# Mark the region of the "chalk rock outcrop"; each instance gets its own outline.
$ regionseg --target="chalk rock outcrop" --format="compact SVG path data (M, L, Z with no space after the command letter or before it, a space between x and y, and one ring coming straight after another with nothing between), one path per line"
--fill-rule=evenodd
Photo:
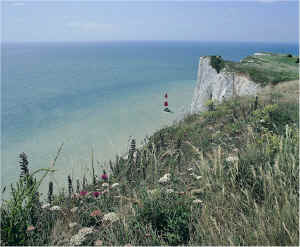
M206 105L209 100L212 100L217 103L222 101L227 98L237 95L237 96L250 95L256 95L257 91L259 90L260 86L249 79L246 75L239 73L228 71L225 67L218 73L216 69L211 66L211 56L203 56L205 57L200 57L198 69L197 80L193 98L191 106L191 113L201 112L208 110Z

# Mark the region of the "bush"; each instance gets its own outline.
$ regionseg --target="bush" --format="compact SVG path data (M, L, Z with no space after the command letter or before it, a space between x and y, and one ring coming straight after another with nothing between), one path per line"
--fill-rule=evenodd
M225 65L224 61L221 57L217 56L212 56L210 62L210 64L217 72L218 73L223 69Z
M31 175L28 175L20 178L15 187L11 184L12 197L11 199L3 202L3 205L1 205L1 239L5 244L12 245L31 245L32 241L32 238L36 238L34 234L27 234L26 230L28 226L32 225L37 228L38 223L42 220L40 219L41 211L39 199L38 194L38 190L41 183L47 174L53 170L47 169L40 169L35 172ZM34 174L41 171L45 171L44 176L38 181L34 178Z
M178 195L170 194L164 192L160 192L152 196L146 195L145 194L142 207L136 207L137 221L139 222L143 222L145 225L150 224L153 229L164 239L168 245L178 245L187 244L189 240L189 225L191 214L191 203L189 199L185 197L178 197Z

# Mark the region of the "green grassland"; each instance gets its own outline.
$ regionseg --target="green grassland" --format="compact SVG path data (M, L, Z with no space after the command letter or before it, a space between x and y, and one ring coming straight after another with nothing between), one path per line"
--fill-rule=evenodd
M283 81L298 80L299 78L299 63L295 63L299 57L288 55L290 54L282 54L264 53L267 55L255 55L249 56L245 58L239 62L226 61L219 57L215 56L212 57L211 64L218 72L225 68L226 72L227 71L242 73L248 76L253 81L265 86L271 83L276 84Z

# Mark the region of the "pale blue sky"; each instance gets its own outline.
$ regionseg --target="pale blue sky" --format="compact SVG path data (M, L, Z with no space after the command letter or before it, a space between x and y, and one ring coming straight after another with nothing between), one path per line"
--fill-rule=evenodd
M2 41L95 41L118 40L188 40L211 41L247 41L280 42L298 42L299 31L298 16L299 7L298 1L288 0L277 0L227 1L223 0L215 1L150 1L106 1L41 1L27 1L5 1L2 5Z

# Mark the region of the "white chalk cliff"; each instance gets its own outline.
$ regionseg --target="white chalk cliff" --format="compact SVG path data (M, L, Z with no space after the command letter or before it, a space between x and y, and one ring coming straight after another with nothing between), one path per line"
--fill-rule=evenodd
M207 56L203 56L205 57L200 57L198 69L197 80L193 98L191 106L191 113L201 112L207 110L207 102L212 99L214 102L219 103L223 100L231 97L235 95L239 96L248 95L255 95L260 88L260 86L252 81L245 75L240 73L232 72L227 71L226 68L222 69L219 73L210 65L211 57Z

